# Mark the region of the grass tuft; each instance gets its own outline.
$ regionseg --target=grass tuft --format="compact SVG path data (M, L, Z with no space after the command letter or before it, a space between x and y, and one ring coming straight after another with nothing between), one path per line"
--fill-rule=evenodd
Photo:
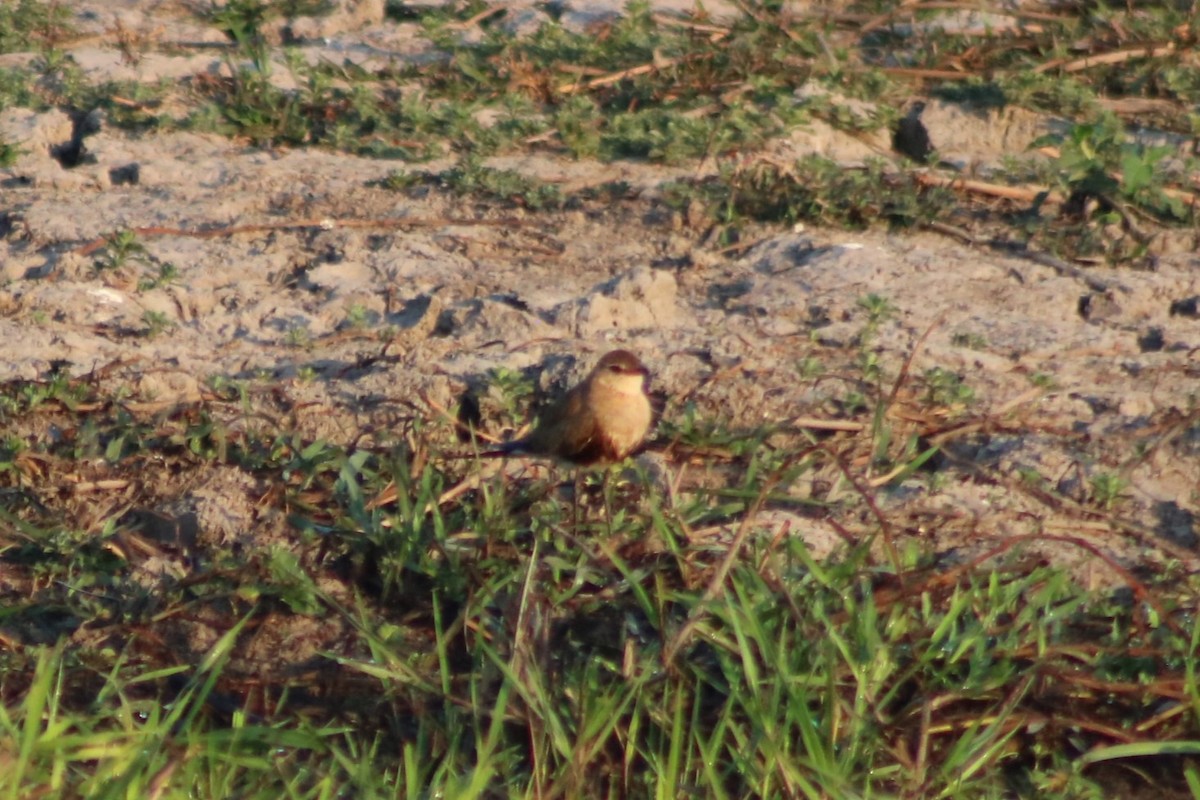
M1200 704L1191 695L1199 630L1189 611L1194 580L1173 576L1113 593L1089 590L1010 539L966 563L897 539L886 516L848 535L847 545L824 559L761 516L766 508L792 509L817 523L856 503L798 503L797 489L832 470L862 488L873 470L929 468L907 432L864 397L862 432L816 443L783 439L779 428L748 434L693 416L664 432L680 454L732 461L725 486L684 489L674 504L640 473L584 479L576 509L556 480L488 478L443 498L480 467L445 455L458 446L441 426L413 418L391 448L364 450L300 438L242 413L245 392L196 406L141 412L138 399L106 396L90 381L57 380L4 386L0 409L15 428L4 455L0 551L6 577L0 703L2 793L18 797L48 786L69 794L420 795L552 794L585 797L688 793L722 797L801 796L1101 796L1108 764L1134 764L1147 775L1179 774L1200 745ZM259 529L224 542L165 510L181 490L233 472L260 488L222 501L229 509L251 502ZM931 372L913 381L919 401L970 414L969 395L954 375ZM496 375L496 400L516 407L528 390L521 375ZM1092 485L1096 505L1114 502L1123 484L1099 475ZM129 500L98 507L86 493L117 490Z

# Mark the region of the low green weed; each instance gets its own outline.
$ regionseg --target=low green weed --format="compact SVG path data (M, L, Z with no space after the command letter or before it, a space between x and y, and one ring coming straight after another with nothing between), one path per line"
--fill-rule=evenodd
M693 442L689 458L733 459L731 482L669 496L637 470L583 477L572 500L559 480L478 474L480 465L444 457L438 426L415 420L398 426L393 447L356 450L270 428L248 429L234 392L230 421L197 407L142 421L91 394L78 412L41 402L33 412L75 419L62 435L24 438L0 471L5 493L49 459L60 476L86 467L92 479L123 482L128 500L94 517L88 530L70 525L76 506L58 501L58 477L29 484L0 510L0 556L10 583L0 673L0 727L8 741L0 793L23 795L47 786L99 797L163 791L247 796L559 794L585 798L617 795L1007 797L1018 784L1064 799L1103 790L1102 764L1132 762L1173 770L1180 757L1200 751L1200 723L1193 711L1159 713L1196 665L1188 578L1130 593L1093 592L1002 538L991 560L967 564L908 539L881 558L871 540L892 535L869 523L829 557L814 559L800 529L783 535L766 508L805 508L788 502L793 485L853 459L831 460L842 440L787 446L775 431L747 436L691 414L668 437ZM287 533L270 541L197 542L185 559L124 517L126 504L152 504L167 475L199 480L217 466L248 479L263 528ZM302 664L289 663L287 647L247 668L263 637L279 630L342 631ZM147 582L144 548L173 567ZM5 390L8 397L59 395L59 390ZM516 374L495 379L516 394L526 379ZM287 513L286 527L268 526L275 513Z

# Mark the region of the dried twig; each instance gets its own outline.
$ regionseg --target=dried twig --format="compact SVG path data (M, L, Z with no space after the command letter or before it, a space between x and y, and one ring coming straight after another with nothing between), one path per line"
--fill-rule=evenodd
M446 28L452 30L463 30L474 27L484 20L492 16L507 12L508 8L508 4L504 3L499 3L485 8L468 19L453 23L448 24Z
M583 90L589 90L616 83L626 79L652 73L656 71L667 69L678 65L706 58L705 54L692 54L683 58L673 59L657 59L653 62L607 74L590 80L563 84L556 88L558 92L568 94Z
M1162 45L1140 47L1114 51L1097 55L1091 55L1073 60L1062 59L1046 62L1034 68L1031 72L1042 73L1056 69L1069 73L1085 70L1093 67L1116 64L1135 59L1160 57L1172 54L1177 50L1175 43L1169 42Z
M1009 186L970 179L946 177L926 172L918 172L913 175L915 181L922 186L946 188L958 191L1030 203L1041 197L1045 203L1060 204L1064 202L1063 195L1050 189L1027 187Z
M848 420L829 420L813 417L802 416L793 419L790 424L794 427L804 429L849 432L858 432L867 427L865 423Z

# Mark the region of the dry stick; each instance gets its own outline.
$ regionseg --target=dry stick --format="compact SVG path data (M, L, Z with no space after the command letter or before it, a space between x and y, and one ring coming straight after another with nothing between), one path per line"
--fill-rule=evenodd
M720 255L730 255L735 253L748 251L761 244L777 239L779 234L775 231L767 234L733 244L717 250Z
M1132 290L1126 285L1112 281L1107 281L1092 275L1089 271L1075 265L1070 264L1048 253L1020 248L1013 248L1010 243L993 241L988 244L991 248L1002 252L1007 251L1024 258L1055 270L1060 276L1072 278L1078 280L1094 291L1102 293L1107 293L1115 289L1125 294L1130 294Z
M1165 710L1134 726L1134 730L1140 733L1144 733L1158 726L1173 717L1192 710L1191 703L1181 702L1187 697L1186 693L1181 691L1175 699L1180 701L1169 706ZM1078 680L1077 676L1072 674L1069 680ZM1144 689L1140 683L1136 685ZM1163 696L1160 691L1157 696Z
M928 221L920 224L923 229L929 230L957 240L964 244L971 245L976 245L978 240L969 232L964 229L939 221Z
M73 494L84 494L93 492L121 490L126 488L130 485L131 481L127 479L108 479L96 481L84 481L76 483L73 488Z
M920 720L916 745L917 751L914 766L914 772L917 779L915 785L924 786L927 778L929 746L931 737L932 715L932 700L927 700L921 704Z
M1001 404L999 407L995 408L989 416L996 417L1000 417L1005 415L1016 408L1039 398L1047 391L1041 387L1035 386L1017 396Z
M846 12L836 14L828 9L814 10L797 10L793 17L798 20L816 20L854 27L855 32L862 32L862 25L880 19L875 15L862 14ZM980 3L936 2L926 2L919 5L905 4L915 10L974 10L984 12L995 12L996 8ZM1003 16L1018 19L1028 19L1049 22L1066 22L1074 17L1042 11L1018 9L1005 9ZM1036 28L1041 26L1026 26L1025 31L1038 32ZM669 20L665 19L660 21L665 24ZM708 26L699 26L702 31ZM893 14L899 13L901 9L897 9Z
M1032 203L1040 197L1043 203L1060 205L1066 200L1061 193L1045 188L1022 186L1012 186L956 177L948 177L926 172L913 172L912 177L920 185L926 187L946 188L956 191L1021 202ZM1200 196L1188 191L1171 187L1162 187L1161 191L1166 195L1190 206L1200 206ZM1051 147L1042 147L1037 151L1054 159L1059 156L1059 150ZM1112 176L1119 181L1123 178L1121 172L1113 172Z
M1049 190L1042 190L1025 187L1015 187L958 178L949 178L928 173L914 173L914 178L919 185L945 188L1024 202L1032 202L1041 196L1046 203L1061 204L1065 200L1060 193ZM1034 251L1020 251L1021 255L1045 266L1049 266L1063 275L1083 281L1095 291L1106 292L1115 288L1129 294L1129 289L1119 284L1112 284L1089 275L1084 271L1048 254ZM1191 206L1200 206L1200 197L1185 191L1165 187L1161 190L1169 196ZM1058 151L1051 148L1041 148L1047 155L1056 156ZM1000 243L999 249L1012 249L1007 243ZM1121 173L1113 173L1116 179L1121 180Z
M492 16L508 11L508 5L504 3L500 3L493 6L488 7L469 18L460 22L448 24L446 28L452 30L464 30L475 26L480 22Z
M786 521L780 527L765 550L760 559L756 570L760 576L764 576L768 560L785 537L790 533L791 527L791 521Z
M1039 24L1032 24L1016 22L1004 27L998 25L996 27L964 28L957 34L964 39L981 39L1016 35L1021 36L1038 35L1046 32L1046 28Z
M935 80L966 80L978 77L978 73L953 70L892 67L886 67L881 70L886 74L902 77L911 77Z
M722 594L725 579L734 561L740 553L743 544L751 529L751 523L758 513L774 485L774 480L769 480L764 485L751 507L743 519L726 555L720 563L700 601L692 610L684 624L669 641L663 652L663 665L671 666L676 654L693 630L707 613L706 605Z
M862 430L866 427L865 423L848 420L828 420L812 417L801 416L792 420L790 424L796 428L842 432L857 432Z
M1047 666L1043 668L1047 673L1081 687L1103 694L1142 694L1151 689L1159 696L1181 701L1188 696L1183 679L1161 679L1147 683L1128 681L1113 681L1103 680L1081 674L1075 670ZM1012 654L1021 657L1036 658L1040 653L1033 648L1027 647ZM1133 657L1129 650L1122 648L1120 653L1126 657ZM1141 724L1136 729L1142 729Z
M1077 72L1094 67L1122 63L1129 60L1141 58L1152 58L1170 55L1176 51L1176 43L1168 43L1163 45L1153 46L1148 46L1108 52L1100 55L1088 56L1079 59L1071 60L1062 59L1045 63L1037 66L1031 71L1036 74L1059 68L1063 71L1069 73Z
M695 54L683 58L675 59L665 59L622 70L589 80L560 85L556 91L565 94L573 93L582 89L592 89L616 83L627 78L651 73L655 71L665 69L685 63L707 58L705 54Z
M652 20L657 24L667 26L681 27L698 32L718 35L722 38L730 34L730 27L699 23L665 14L656 13L651 15Z
M1193 574L1200 573L1200 560L1195 552L1174 543L1135 523L1129 522L1113 516L1101 517L1117 532L1153 549L1162 550L1177 559L1189 569Z
M1009 721L1004 728L1005 732L1018 728L1029 728L1053 724L1068 728L1074 727L1109 737L1123 743L1133 743L1141 740L1123 730L1095 720L1063 715L1057 713L1052 716L1038 712L1022 711L1009 714ZM984 726L1000 720L1009 710L978 717L972 716L965 719L956 719L938 724L931 729L931 733L942 734L964 730L968 727Z
M943 312L930 323L914 345L904 362L887 399L886 403L888 410L895 404L898 394L909 373L914 359L932 332L943 323L949 310Z
M1124 98L1115 98L1101 97L1095 99L1098 105L1119 115L1130 115L1156 113L1166 113L1175 111L1179 108L1179 104L1166 99L1132 97Z
M895 543L891 524L875 501L867 486L862 485L854 475L841 456L823 443L819 446L834 462L843 476L863 499L871 513L880 525L880 530L888 556L891 561L902 588L906 585L905 575Z
M557 89L560 93L572 93L581 89L592 89L618 82L626 78L651 73L661 67L651 63L608 74L591 80L560 85ZM670 66L678 61L670 60L663 65Z
M922 186L943 188L1022 202L1033 202L1040 196L1044 196L1043 203L1061 204L1065 201L1060 193L1051 190L1028 187L1009 186L961 178L951 178L924 172L913 173L914 180Z
M324 218L275 223L267 223L225 226L203 229L187 229L157 226L137 227L128 230L139 237L160 236L177 236L195 238L217 238L242 234L313 228L329 230L339 229L430 227L441 226L475 226L514 227L531 225L534 221L508 217L492 220L446 217L412 217L387 219L340 219ZM103 236L73 250L77 254L86 256L107 245L108 238Z
M1200 420L1200 409L1189 413L1171 422L1165 423L1158 423L1146 430L1151 437L1139 448L1137 453L1123 465L1122 469L1144 464L1150 460L1162 445L1184 432L1192 429Z

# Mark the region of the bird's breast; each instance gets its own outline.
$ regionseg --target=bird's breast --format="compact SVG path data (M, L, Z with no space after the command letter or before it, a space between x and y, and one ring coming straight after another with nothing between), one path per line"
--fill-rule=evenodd
M622 459L640 444L647 434L652 420L652 411L649 400L643 392L604 391L593 393L591 405L599 435L605 440L611 459Z

